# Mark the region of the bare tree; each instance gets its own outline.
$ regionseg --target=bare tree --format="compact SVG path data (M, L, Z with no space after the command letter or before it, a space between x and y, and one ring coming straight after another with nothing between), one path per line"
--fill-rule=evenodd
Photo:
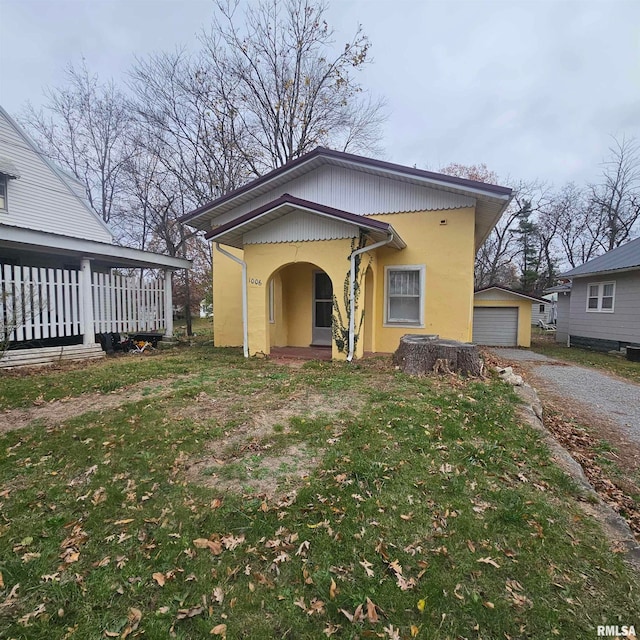
M557 232L555 241L564 266L568 265L572 268L582 264L598 254L597 234L592 231L600 228L589 202L588 195L584 188L572 183L566 183L554 196L550 206L549 216L557 221Z
M640 147L634 139L623 138L620 140L614 138L609 157L604 161L602 179L600 183L590 186L590 205L595 224L590 231L603 251L609 251L630 239L637 227L640 219Z
M122 170L129 157L130 149L126 143L128 132L131 124L130 111L124 96L112 82L101 83L96 75L91 75L83 62L80 68L69 66L66 71L66 85L58 88L48 88L45 93L47 104L38 112L28 103L20 120L34 137L44 153L61 167L68 170L84 184L90 205L105 222L110 222L116 211L122 185Z
M205 65L201 56L190 56L181 51L171 54L161 54L137 61L131 72L130 86L133 92L138 121L140 145L149 153L158 156L163 167L178 182L185 201L185 211L205 203L246 181L250 175L239 149L241 134L237 115L224 104L225 78L213 74L211 68Z
M217 15L209 32L200 36L208 57L208 70L226 90L219 98L226 109L237 116L243 132L240 149L255 176L279 166L321 145L353 151L375 151L380 138L378 128L384 118L382 102L371 99L353 77L353 72L368 62L369 41L360 28L343 48L334 54L334 33L325 20L326 3L307 0L266 0L257 5L249 5L243 15L238 16L238 1L217 0Z

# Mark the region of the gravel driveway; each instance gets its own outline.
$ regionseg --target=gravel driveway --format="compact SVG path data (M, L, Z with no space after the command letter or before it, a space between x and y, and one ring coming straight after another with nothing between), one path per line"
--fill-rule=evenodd
M630 440L640 444L640 385L624 381L592 368L587 368L565 362L561 362L533 352L515 349L499 348L491 350L501 361L524 364L534 377L551 386L557 394L586 407L594 413L618 425L622 434Z

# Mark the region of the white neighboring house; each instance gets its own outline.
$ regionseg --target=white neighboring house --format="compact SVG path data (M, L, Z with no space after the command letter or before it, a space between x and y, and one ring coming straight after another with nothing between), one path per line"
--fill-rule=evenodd
M99 333L160 333L168 337L173 333L171 274L175 269L190 268L190 261L119 246L109 228L89 206L81 184L50 162L6 111L0 106L0 342L9 341L11 347L0 360L0 367L14 366L18 363L36 364L58 359L67 359L102 355L97 339ZM117 274L117 269L159 269L156 279L127 278Z
M540 320L546 324L555 324L557 317L557 312L556 308L557 302L557 296L556 292L551 294L545 295L536 302L532 303L532 309L531 322L532 326L536 326Z

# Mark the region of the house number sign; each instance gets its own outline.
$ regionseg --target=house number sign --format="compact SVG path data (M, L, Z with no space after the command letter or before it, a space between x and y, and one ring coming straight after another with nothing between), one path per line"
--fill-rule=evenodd
M262 280L257 278L250 278L249 281L251 285L258 286L262 286Z

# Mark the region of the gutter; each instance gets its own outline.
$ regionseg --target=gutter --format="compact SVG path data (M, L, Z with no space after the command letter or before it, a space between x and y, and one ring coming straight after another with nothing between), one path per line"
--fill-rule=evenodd
M219 246L219 242L215 243L216 250L242 266L242 304L243 326L243 353L245 358L249 358L248 337L248 306L247 283L247 263Z
M347 359L350 363L353 359L355 348L355 281L356 277L355 270L355 258L361 254L378 248L391 243L394 239L394 233L390 231L387 239L354 251L350 257L349 296L349 338L348 336L349 349Z

